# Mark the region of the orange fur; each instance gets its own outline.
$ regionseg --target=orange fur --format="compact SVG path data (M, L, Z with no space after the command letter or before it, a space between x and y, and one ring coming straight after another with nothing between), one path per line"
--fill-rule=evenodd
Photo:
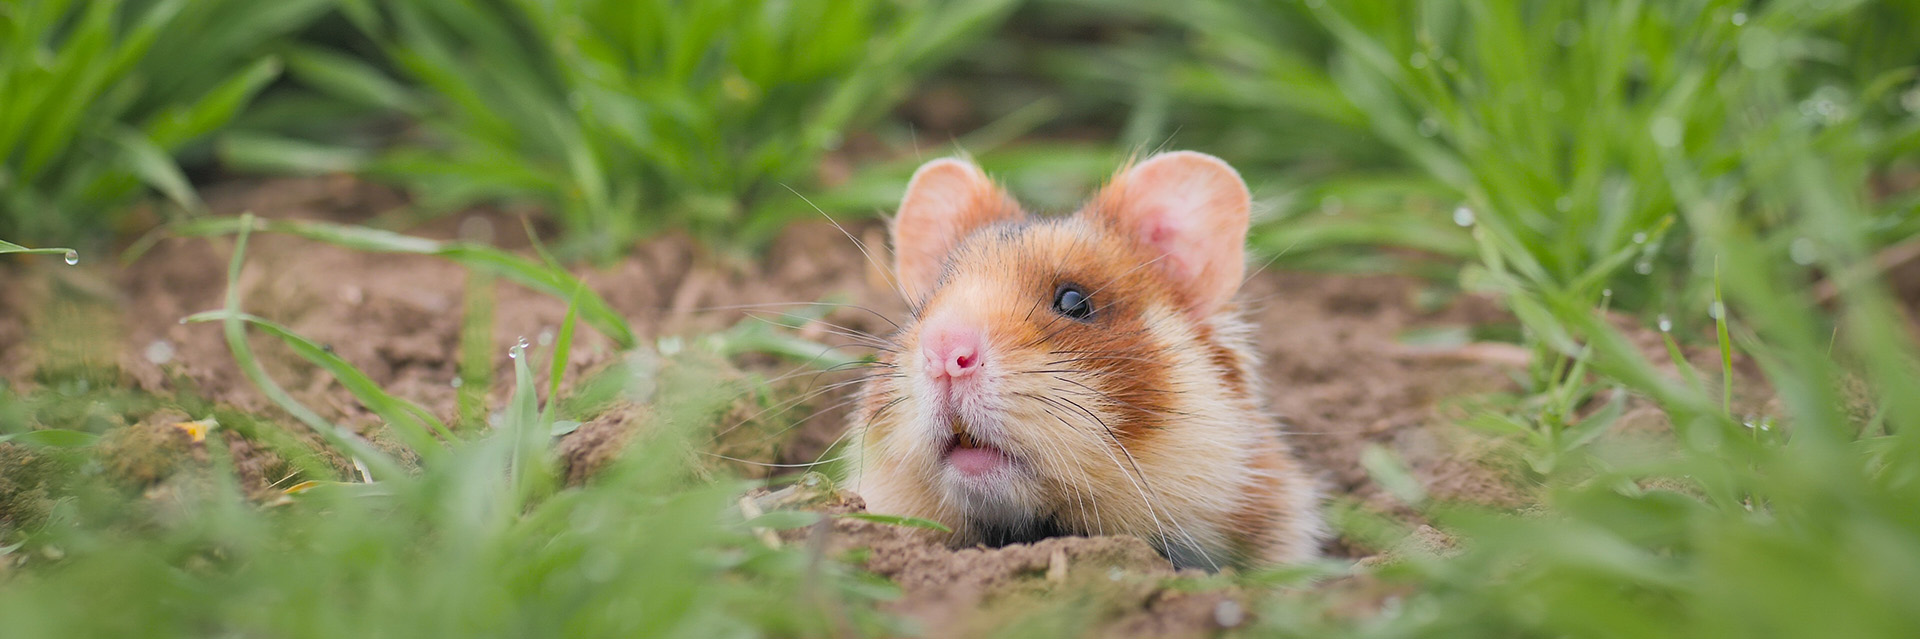
M1068 218L1030 219L976 170L955 160L937 161L917 173L894 229L905 295L920 303L916 317L895 338L903 349L882 359L896 373L867 381L854 424L859 439L855 485L874 511L929 518L952 526L954 544L1018 542L1052 534L1127 534L1144 538L1182 566L1209 568L1299 560L1313 555L1320 531L1314 484L1289 454L1277 424L1263 410L1248 326L1239 321L1229 301L1245 270L1241 263L1248 197L1236 173L1209 155L1181 153L1157 156L1123 173L1081 212ZM966 396L966 423L954 427L940 411L917 352L920 326L934 318L984 327L987 348L977 394ZM1005 481L957 483L943 461L954 428L963 428L1017 459ZM1069 283L1086 293L1095 310L1088 318L1072 319L1053 310L1055 292Z

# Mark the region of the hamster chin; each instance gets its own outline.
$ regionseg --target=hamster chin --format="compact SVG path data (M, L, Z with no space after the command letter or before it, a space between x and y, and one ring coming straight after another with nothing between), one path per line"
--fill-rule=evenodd
M1044 512L1048 494L1034 468L1017 453L1009 452L1005 439L992 435L1002 430L996 425L968 425L966 420L956 416L948 418L945 438L939 438L938 486L943 500L966 519L963 536L971 538L964 541L994 545L1027 542L1065 533L1059 523Z
M970 520L988 527L1022 527L1035 517L1034 513L1042 497L1033 468L1017 453L1011 451L1000 422L975 416L971 419L951 414L934 421L941 426L932 435L938 460L936 464L939 485L946 501Z

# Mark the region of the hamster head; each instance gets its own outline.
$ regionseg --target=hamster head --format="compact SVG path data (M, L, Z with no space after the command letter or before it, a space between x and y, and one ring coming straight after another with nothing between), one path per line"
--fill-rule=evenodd
M1139 534L1179 561L1183 552L1201 567L1221 554L1245 555L1233 542L1235 522L1178 521L1195 517L1229 518L1241 512L1245 493L1267 475L1256 458L1278 448L1276 434L1262 433L1252 392L1250 353L1228 307L1245 274L1243 249L1251 197L1236 171L1215 157L1192 152L1165 153L1123 170L1079 212L1066 217L1032 218L975 166L954 158L929 162L914 175L892 227L898 284L914 310L881 364L890 370L867 383L855 426L861 429L861 491L875 510L933 517L954 527L958 543L1004 543L1060 534ZM1182 512L1178 500L1207 502L1199 513Z

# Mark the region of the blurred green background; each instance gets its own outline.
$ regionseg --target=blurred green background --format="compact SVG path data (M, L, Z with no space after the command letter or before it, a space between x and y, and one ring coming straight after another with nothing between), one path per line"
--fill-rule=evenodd
M1920 228L1920 1L1452 1L824 0L615 1L611 0L18 0L0 6L0 237L27 246L77 246L90 254L159 225L205 223L199 187L260 176L347 173L398 186L412 196L405 210L368 212L413 221L484 203L533 209L561 231L552 248L564 260L611 260L650 234L684 231L711 250L749 260L789 221L885 213L920 160L968 152L1032 204L1069 208L1126 156L1164 148L1200 149L1229 159L1257 190L1253 250L1276 268L1406 273L1497 299L1520 325L1510 338L1533 354L1518 397L1478 407L1462 425L1515 443L1544 501L1529 514L1493 514L1407 499L1466 540L1463 553L1355 570L1411 588L1398 603L1359 620L1336 614L1336 594L1268 594L1256 633L1283 636L1912 636L1920 626L1920 376L1915 360L1912 282L1899 278ZM810 616L802 558L757 547L739 529L689 514L726 506L732 488L691 479L665 456L608 481L623 490L501 489L457 513L327 501L344 519L227 510L139 547L114 547L111 517L88 510L48 529L0 528L0 547L58 539L80 559L29 578L0 577L0 625L33 618L52 634L83 627L100 583L122 583L116 603L182 587L180 599L127 613L175 630L252 628L277 635L472 630L449 611L493 596L544 604L490 620L531 629L605 601L667 601L650 618L606 616L574 630L699 636L893 633L892 621L860 612L850 621ZM685 561L640 557L604 600L561 595L583 578L556 565L644 530L671 530ZM1673 425L1672 451L1624 459L1593 445L1620 416L1597 398L1631 396L1656 404ZM426 504L515 457L485 440L464 445L398 490L400 503ZM255 590L267 583L446 592L430 623L370 597L348 599L364 623L338 621L329 590ZM1734 357L1758 363L1777 412L1736 415L1731 402ZM1621 325L1658 326L1669 346L1717 349L1724 359L1704 371L1682 358L1649 359ZM842 569L833 595L866 612L887 589ZM1 390L0 433L28 432L33 400ZM246 596L304 601L303 616L249 617ZM579 508L601 514L562 545L537 544ZM1347 514L1343 533L1394 537L1395 524ZM181 569L213 547L260 562L200 558L231 569ZM396 540L478 530L449 549ZM525 429L552 427L527 398ZM265 558L288 556L313 564L263 568ZM504 592L473 584L511 578Z

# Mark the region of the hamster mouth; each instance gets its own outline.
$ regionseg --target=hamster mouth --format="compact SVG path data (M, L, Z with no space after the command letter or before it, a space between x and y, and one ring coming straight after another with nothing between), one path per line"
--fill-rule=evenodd
M951 435L945 447L944 456L947 463L954 471L967 478L982 478L1012 466L1015 462L1010 455L1000 448L972 434L959 416L952 416L950 420Z

